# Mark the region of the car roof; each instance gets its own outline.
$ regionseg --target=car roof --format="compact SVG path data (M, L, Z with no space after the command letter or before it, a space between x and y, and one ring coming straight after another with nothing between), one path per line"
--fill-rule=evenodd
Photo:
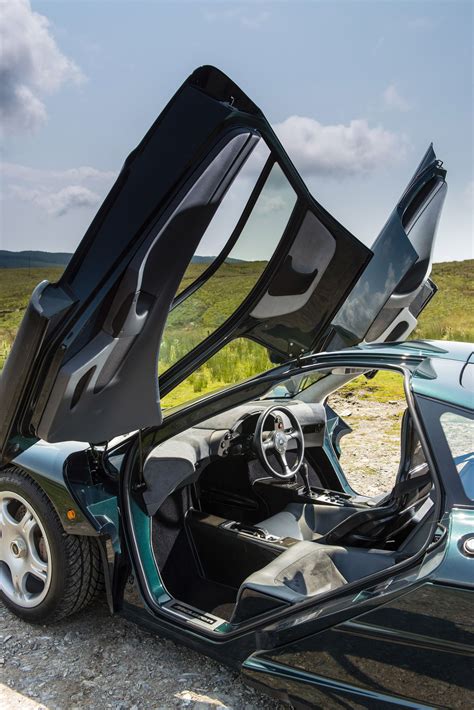
M411 373L411 387L415 394L437 399L457 406L474 409L474 394L471 388L467 386L468 378L464 376L466 368L473 366L474 352L474 344L466 342L442 341L429 341L413 340L404 342L375 344L362 344L349 350L355 352L364 353L376 358L381 356L385 359L393 359L398 364L406 364Z

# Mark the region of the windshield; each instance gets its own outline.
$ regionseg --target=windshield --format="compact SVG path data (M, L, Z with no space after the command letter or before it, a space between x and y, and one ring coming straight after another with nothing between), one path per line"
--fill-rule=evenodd
M262 399L287 399L295 397L308 388L328 375L328 371L319 371L316 372L301 374L288 378L271 389Z

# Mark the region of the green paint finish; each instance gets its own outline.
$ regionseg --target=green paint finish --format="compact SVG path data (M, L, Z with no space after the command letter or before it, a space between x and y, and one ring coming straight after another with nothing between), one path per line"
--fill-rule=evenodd
M474 578L474 558L465 554L462 548L462 542L468 537L474 537L474 509L460 508L453 508L450 513L447 525L449 531L449 535L443 560L436 572L435 579L436 582L463 584L464 583L472 587ZM474 589L472 592L474 598Z
M157 567L152 545L151 536L151 525L152 519L144 513L135 501L131 497L130 502L130 506L134 531L136 536L139 541L141 559L145 576L151 592L156 603L161 605L172 600L166 591Z
M247 676L261 682L268 687L275 685L265 679L269 676L281 679L284 684L300 683L311 685L330 697L339 696L343 698L365 703L369 702L371 707L397 706L421 710L430 707L406 699L359 687L342 681L317 675L260 657L255 653L243 662L242 666Z
M89 512L94 518L99 520L102 525L101 533L109 535L114 550L117 554L121 552L120 538L118 533L119 529L119 520L117 502L116 496L111 496L89 504L87 507Z

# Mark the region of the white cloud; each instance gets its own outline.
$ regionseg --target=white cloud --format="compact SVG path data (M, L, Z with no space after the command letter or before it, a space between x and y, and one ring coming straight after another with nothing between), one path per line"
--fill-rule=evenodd
M261 215L267 215L281 210L286 207L286 203L283 197L277 194L273 195L262 193L259 198L256 208L257 213Z
M32 11L29 0L9 0L5 4L3 1L0 16L0 117L6 130L11 132L32 131L42 124L47 118L46 108L42 100L42 96L56 91L67 81L78 83L85 79L77 65L60 51L51 33L49 21L44 16Z
M373 50L373 54L377 54L381 50L385 43L385 37L383 36L379 36L374 45Z
M67 181L82 182L88 180L97 180L112 181L116 176L115 171L102 171L90 166L83 166L62 170L49 170L41 169L14 163L3 162L0 166L0 169L5 178L9 180L20 180L28 182L40 182Z
M354 119L347 125L342 124L324 125L311 118L298 116L291 116L283 122L275 125L274 129L297 169L305 176L321 175L339 178L370 173L392 161L402 158L406 149L406 139L380 126L370 127L365 119Z
M83 166L60 170L48 170L12 163L2 163L0 167L3 182L6 188L3 192L3 199L14 198L31 204L51 216L62 216L74 209L85 208L94 208L101 201L116 178L116 173L112 171L102 171L90 166Z
M262 11L252 14L245 14L241 15L240 20L241 25L249 29L256 30L260 29L267 23L270 18L270 13L267 11Z
M383 99L385 107L388 109L396 110L404 112L409 111L411 107L410 103L402 96L397 88L394 84L390 84L383 92Z
M54 216L63 216L73 209L96 206L100 202L101 196L82 185L69 185L57 191L53 191L45 189L31 189L16 185L9 188L12 195L25 202L29 202L43 210L47 213Z

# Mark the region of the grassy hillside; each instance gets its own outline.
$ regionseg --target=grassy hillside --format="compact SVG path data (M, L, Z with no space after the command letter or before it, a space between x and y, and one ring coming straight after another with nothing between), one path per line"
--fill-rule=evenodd
M431 277L438 287L438 292L420 316L418 326L412 337L424 339L441 339L474 342L474 259L457 262L446 262L433 265L433 269Z
M27 269L4 268L0 270L0 370L2 367L12 343L33 289L41 281L46 279L52 282L57 280L63 271L63 267L44 267Z
M160 371L166 369L224 321L257 280L264 266L262 262L224 264L213 279L186 301L170 316L160 356ZM418 327L412 337L420 338L474 341L474 311L472 307L474 286L474 260L459 262L448 262L434 265L432 277L440 290L420 317ZM270 366L266 351L254 344L244 340L231 344L213 358L166 400L168 405L252 375ZM62 272L61 267L23 269L0 269L0 369L5 360L31 293L36 284L43 279L56 281ZM180 289L189 285L206 268L206 264L196 263L189 267Z

